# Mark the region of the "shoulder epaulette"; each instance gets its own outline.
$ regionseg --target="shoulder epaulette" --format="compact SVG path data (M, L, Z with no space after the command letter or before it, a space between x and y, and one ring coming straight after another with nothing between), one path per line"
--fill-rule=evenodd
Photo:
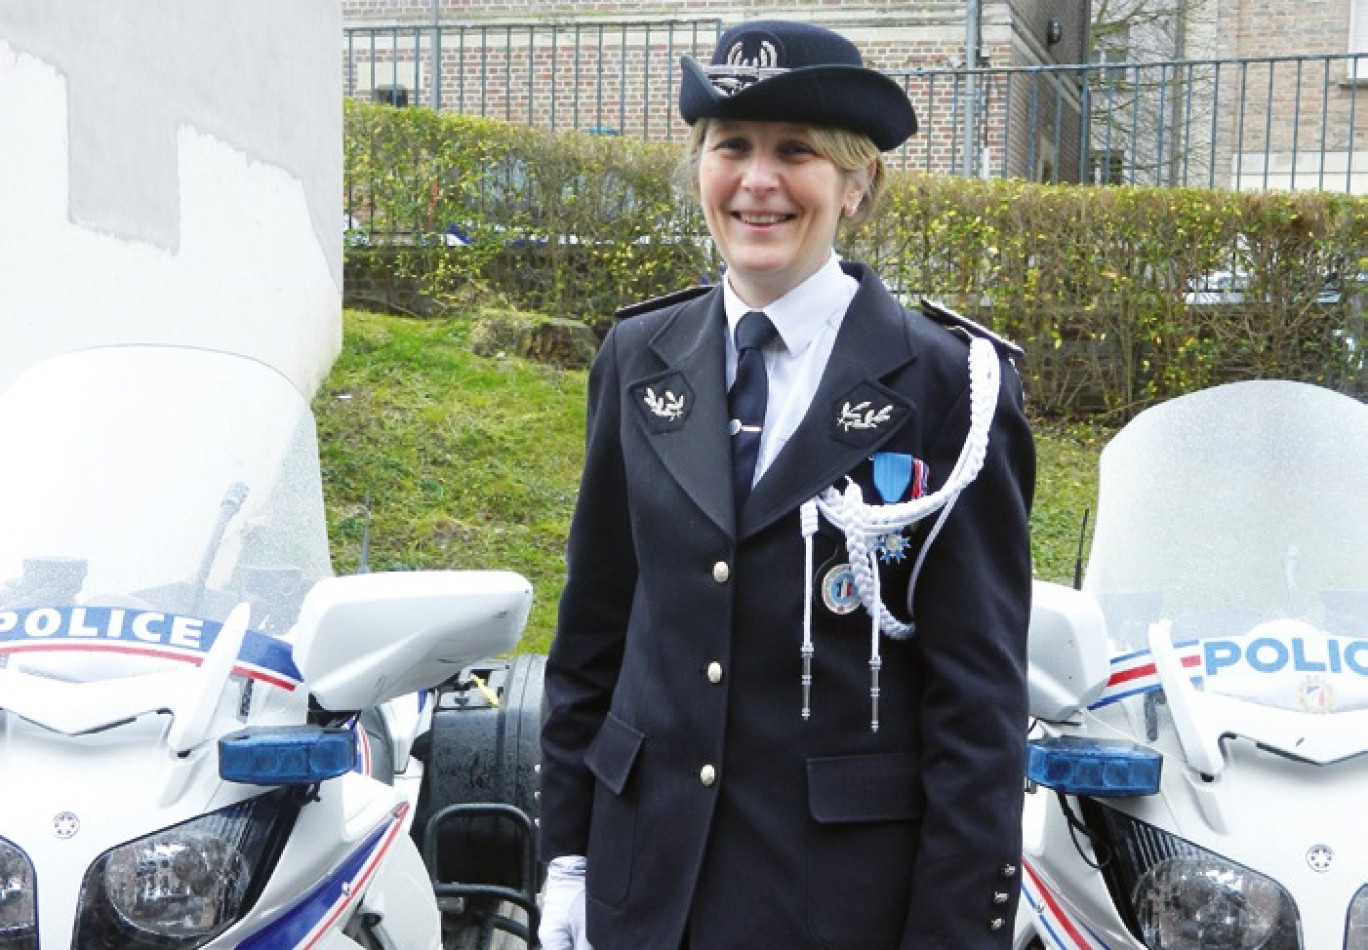
M627 305L617 309L614 313L615 318L620 319L628 318L690 300L703 294L713 289L712 285L699 285Z
M957 312L938 303L922 298L920 302L920 310L931 319L953 330L957 329L973 336L989 340L1002 355L1014 359L1024 357L1025 351L1019 346Z

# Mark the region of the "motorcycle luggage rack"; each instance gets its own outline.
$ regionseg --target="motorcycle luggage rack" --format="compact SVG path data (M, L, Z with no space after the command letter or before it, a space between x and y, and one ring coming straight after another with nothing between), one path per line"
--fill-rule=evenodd
M478 925L481 929L477 950L490 950L494 931L500 930L522 940L529 949L540 947L537 936L540 920L537 892L536 830L530 817L518 807L501 803L457 803L445 807L432 816L424 830L422 846L423 858L431 876L434 893L440 905L454 899L465 905L468 898L487 898L512 904L526 913L526 923L496 911L478 911ZM438 844L441 827L448 822L467 822L475 819L492 819L508 823L518 840L520 887L474 882L451 882L438 880Z

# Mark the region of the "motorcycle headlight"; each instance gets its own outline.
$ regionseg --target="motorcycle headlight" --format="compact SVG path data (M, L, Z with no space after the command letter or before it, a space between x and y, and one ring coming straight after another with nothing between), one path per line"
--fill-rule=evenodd
M0 838L0 950L37 950L36 900L36 882L32 864L22 851L6 840Z
M1364 885L1356 894L1350 906L1346 929L1345 950L1368 950L1368 885Z
M98 857L87 872L82 886L76 944L84 950L190 950L202 946L232 926L251 905L277 857L282 834L293 820L295 809L289 805L288 792L282 791L252 799L119 846Z
M1105 869L1111 891L1132 931L1151 950L1300 950L1298 913L1291 895L1275 880L1160 829L1094 802L1087 807L1090 825L1099 825L1111 847L1111 860Z

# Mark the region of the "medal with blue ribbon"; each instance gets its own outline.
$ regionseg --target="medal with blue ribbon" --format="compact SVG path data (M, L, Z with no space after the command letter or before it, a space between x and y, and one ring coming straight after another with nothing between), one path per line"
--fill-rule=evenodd
M873 455L873 476L874 484L884 504L896 504L900 502L911 484L914 466L913 457L908 454L888 452L880 452Z
M920 497L924 488L925 465L908 454L889 452L878 452L872 456L874 485L884 504L899 504L910 489L913 498ZM908 546L908 540L901 530L880 535L875 548L884 564L902 560Z

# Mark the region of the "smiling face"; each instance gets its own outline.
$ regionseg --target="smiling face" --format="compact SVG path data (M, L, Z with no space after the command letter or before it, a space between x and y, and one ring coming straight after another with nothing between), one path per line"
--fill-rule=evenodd
M696 185L707 226L725 262L732 287L750 307L764 307L803 282L821 267L831 252L839 221L864 195L868 172L846 172L818 151L812 130L804 125L754 121L713 120L707 125L697 157Z

